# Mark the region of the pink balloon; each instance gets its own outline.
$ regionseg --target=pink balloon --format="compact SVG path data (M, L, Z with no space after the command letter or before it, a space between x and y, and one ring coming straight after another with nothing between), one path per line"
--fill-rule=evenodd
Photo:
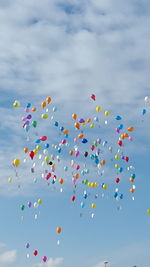
M47 261L47 257L45 255L43 258L43 262L46 262Z

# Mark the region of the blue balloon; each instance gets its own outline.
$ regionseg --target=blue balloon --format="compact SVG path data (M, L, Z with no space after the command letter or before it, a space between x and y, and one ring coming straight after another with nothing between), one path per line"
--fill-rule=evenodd
M61 128L60 126L60 131L63 131L64 129L63 125Z
M142 115L145 115L147 111L148 110L144 109L142 111Z
M115 199L118 195L118 193L116 191L114 194Z
M131 174L131 176L133 179L137 176L135 174Z
M118 169L119 172L123 172L123 167L121 167L119 168Z
M82 143L84 143L84 144L88 142L88 140L84 138L83 137Z
M122 119L119 115L114 118L117 120L121 120Z
M120 194L120 199L123 199L123 194Z
M56 120L54 123L54 126L58 127L58 122Z
M82 201L81 203L81 208L84 208L85 206L85 205Z
M49 144L47 144L49 143L45 144L45 148L49 148Z
M85 200L88 196L87 193L85 193L84 196Z
M26 108L30 108L31 107L31 103L28 103L26 106Z
M38 139L34 142L36 143L40 143L41 141L42 140Z
M61 153L61 149L62 150L59 146L58 151L58 153Z
M123 124L120 124L118 127L119 130L122 130L123 128Z

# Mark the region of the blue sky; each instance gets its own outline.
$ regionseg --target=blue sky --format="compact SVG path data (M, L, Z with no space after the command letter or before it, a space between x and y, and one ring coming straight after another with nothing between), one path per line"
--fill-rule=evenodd
M147 209L150 209L149 186L149 120L149 106L144 100L145 96L150 96L150 75L149 53L150 41L149 35L150 21L150 1L89 0L83 1L71 0L32 0L20 1L0 0L0 96L1 118L0 125L1 135L0 144L1 148L0 155L1 166L0 181L0 209L1 213L0 232L0 266L5 267L76 267L104 267L104 261L108 260L109 267L149 266L150 224L150 218L147 214ZM100 145L107 163L102 176L103 168L98 173L88 157L86 161L86 167L91 171L86 177L95 181L106 182L108 189L104 192L100 186L96 189L84 187L80 176L76 190L76 201L72 203L71 198L73 194L72 173L68 151L74 147L73 139L76 135L71 117L71 113L78 113L78 118L99 117L99 121L93 130L86 126L84 130L88 139L88 148L96 138L100 138L104 141L108 141L106 148ZM58 183L48 185L41 177L47 166L42 166L37 156L35 160L35 173L31 173L32 163L24 153L23 148L27 146L32 149L36 139L35 132L39 136L47 135L49 144L60 144L62 137L59 130L53 124L55 120L62 126L70 130L68 141L69 145L59 155L61 159L60 164L55 157L57 165L57 176L66 179L63 186ZM125 130L129 126L134 126L133 142L126 142L123 150L129 157L129 164L119 161L124 166L124 171L120 174L121 182L118 186L114 182L118 175L114 167L115 161L114 156L117 152L117 135L114 129L121 123L114 119L116 115L121 115ZM27 135L22 127L21 119L25 114L24 108L28 102L37 108L33 118L39 122L36 130L31 128ZM52 102L48 107L49 118L44 121L40 118L42 113L40 104L48 96L52 97ZM130 186L128 180L132 171L136 172L134 202L129 192ZM14 158L19 158L21 163L18 169L18 178L15 177L15 173L11 163ZM37 209L33 207L29 209L27 205L28 201L36 202L39 198L44 201ZM117 186L124 197L123 200L116 201L113 196ZM84 167L85 158L81 155L78 159L73 158L75 162ZM14 100L20 101L20 108L13 109ZM58 236L56 232L57 225L62 227L62 234ZM50 146L49 153L57 156L57 152ZM96 113L95 109L97 105L102 107L100 114ZM108 118L104 116L104 110L109 110L111 114ZM90 208L93 201L98 205L94 211ZM83 199L84 189L88 192L87 201ZM96 96L96 102L92 101L90 96L93 92ZM48 259L47 263L42 263L42 258L45 254ZM36 257L32 254L36 248L40 254ZM147 108L147 113L143 117L140 111ZM84 151L84 145L79 143L79 150ZM23 203L26 207L24 211L19 210ZM26 242L30 242L30 249L25 248ZM86 202L85 207L81 208L82 201ZM40 154L44 159L43 146ZM53 106L57 107L57 112L53 112ZM68 171L64 172L64 166L68 166ZM108 150L110 145L113 149L112 153ZM13 179L12 183L8 183L9 177ZM33 181L37 177L37 184ZM109 124L104 124L107 119ZM60 245L56 245L59 239Z

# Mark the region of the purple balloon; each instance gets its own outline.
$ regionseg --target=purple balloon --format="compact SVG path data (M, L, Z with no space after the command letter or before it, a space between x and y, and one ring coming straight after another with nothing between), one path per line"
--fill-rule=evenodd
M100 145L101 143L101 139L99 138L98 137L97 141Z
M24 125L29 125L30 123L30 121L26 120L28 121L25 121Z
M32 115L30 113L27 117L27 119L31 119L32 117Z
M85 121L82 117L79 121L79 123L84 123Z
M22 117L22 121L25 121L27 118L28 117Z
M28 248L30 247L30 244L28 243L26 243L25 247Z
M27 202L29 203L27 204L29 208L33 205L32 204L31 202Z

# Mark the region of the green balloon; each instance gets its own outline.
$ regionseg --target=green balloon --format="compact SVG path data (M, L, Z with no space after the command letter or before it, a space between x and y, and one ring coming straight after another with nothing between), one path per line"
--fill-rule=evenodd
M35 129L37 125L37 121L32 121L32 125Z
M20 207L22 211L25 209L25 205L21 205L21 207Z

